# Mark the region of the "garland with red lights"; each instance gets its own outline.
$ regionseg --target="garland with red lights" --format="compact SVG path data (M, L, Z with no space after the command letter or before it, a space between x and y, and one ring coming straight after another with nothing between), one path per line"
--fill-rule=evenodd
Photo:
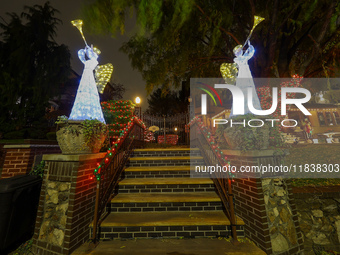
M264 109L270 109L270 108L272 104L272 91L271 87L268 86L264 86L257 89L257 92L259 96L260 100L261 108ZM301 87L301 81L304 77L297 75L293 75L291 81L281 83L281 87ZM286 117L281 115L281 90L279 90L278 93L278 103L276 111L272 114L272 116L281 121ZM286 98L295 98L296 94L297 93L288 93ZM287 110L291 108L289 104Z
M126 126L129 121L132 118L134 110L135 105L133 104L131 100L110 100L112 101L102 102L101 104L103 111L104 117L108 125L109 133L109 137L112 139L116 139L120 136L122 131Z
M127 137L133 127L133 125L138 124L145 130L146 128L145 124L137 117L133 116L124 127L120 132L120 134L115 141L112 142L110 148L108 148L107 152L103 159L102 159L100 163L97 163L97 167L94 169L93 176L90 177L91 180L94 179L97 181L101 181L101 172L103 168L104 167L110 164L110 163L114 157L114 156L120 148L124 141Z
M178 142L178 135L168 134L166 136L166 143L169 144L176 145ZM157 138L157 142L159 143L163 143L165 142L164 139L164 135L159 135Z
M198 131L205 137L211 149L218 158L222 163L222 165L227 167L229 170L230 166L230 161L228 161L228 159L227 155L224 155L224 154L220 147L214 140L211 133L208 128L204 125L203 121L198 117L196 116L190 121L191 122L187 125L189 129L194 123L198 123L197 124L199 128ZM234 182L234 180L235 176L233 172L229 172L229 177L232 182Z

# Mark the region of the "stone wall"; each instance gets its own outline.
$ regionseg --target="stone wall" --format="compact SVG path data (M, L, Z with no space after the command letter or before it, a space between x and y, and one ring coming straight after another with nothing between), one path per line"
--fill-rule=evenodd
M28 173L33 168L34 163L40 163L43 154L48 154L59 153L61 152L59 146L56 144L20 144L16 145L3 145L4 160L2 172L0 178L7 178L12 177L18 175L23 175ZM34 162L35 159L40 162Z
M296 203L298 214L298 218L303 235L306 254L314 254L313 249L321 249L332 250L340 252L340 192L338 187L334 187L327 190L323 189L319 190L312 188L298 189L294 189L294 196Z
M303 238L300 230L294 198L289 184L285 180L278 177L267 179L243 177L234 179L233 188L233 192L235 199L235 213L245 221L245 236L254 241L256 245L268 254L281 255L299 255L303 253ZM242 166L253 166L262 164L275 166L281 163L280 158L273 156L273 151L264 151L243 153L239 151L225 150L224 154L228 156L232 166L236 166L238 170Z
M89 226L93 219L96 187L96 182L90 179L97 164L104 157L105 153L99 153L97 154L69 155L54 154L42 156L45 163L46 161L44 178L43 182L33 240L33 252L40 255L51 254L70 254L83 243L89 239Z

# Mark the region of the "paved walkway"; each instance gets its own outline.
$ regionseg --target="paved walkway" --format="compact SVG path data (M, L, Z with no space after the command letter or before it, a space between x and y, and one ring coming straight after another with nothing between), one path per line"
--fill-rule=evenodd
M225 239L195 238L197 239L141 239L121 241L122 240L112 241L106 241L102 242L93 250L88 250L89 245L85 244L76 250L72 255L109 255L113 254L118 255L227 255L239 255L244 254L261 255L265 255L265 253L257 247L247 241L243 242L236 246Z

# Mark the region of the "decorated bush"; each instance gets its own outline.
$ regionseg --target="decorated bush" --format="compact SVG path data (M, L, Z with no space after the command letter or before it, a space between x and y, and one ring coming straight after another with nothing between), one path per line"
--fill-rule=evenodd
M119 137L120 133L124 128L132 117L134 112L134 108L135 106L131 100L110 100L112 101L102 102L101 104L105 120L109 128L109 134L110 138L114 138L114 139Z

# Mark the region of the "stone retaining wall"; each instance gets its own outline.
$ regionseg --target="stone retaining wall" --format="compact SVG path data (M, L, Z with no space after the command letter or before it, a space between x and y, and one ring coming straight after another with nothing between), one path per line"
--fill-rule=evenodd
M340 252L340 192L338 187L334 187L327 190L318 190L311 188L303 190L299 189L294 189L294 196L297 208L300 227L304 237L304 243L306 254L314 254L313 249L321 249L332 250Z
M54 154L43 156L43 160L46 162L43 182L33 240L33 250L34 254L46 255L49 254L70 254L83 243L89 239L89 224L93 221L94 211L96 186L96 182L89 177L93 175L93 170L97 167L97 163L101 161L106 153L99 153L97 154L69 155Z
M233 188L233 192L235 199L235 213L245 221L245 236L252 240L256 245L268 254L279 255L299 255L303 253L303 237L300 228L294 199L290 185L286 180L278 177L268 178L250 178L243 177L234 179ZM236 166L238 170L242 166L258 166L261 164L265 165L269 164L273 166L281 164L280 158L274 155L274 151L257 151L244 153L234 150L225 150L224 154L228 156L232 166Z

